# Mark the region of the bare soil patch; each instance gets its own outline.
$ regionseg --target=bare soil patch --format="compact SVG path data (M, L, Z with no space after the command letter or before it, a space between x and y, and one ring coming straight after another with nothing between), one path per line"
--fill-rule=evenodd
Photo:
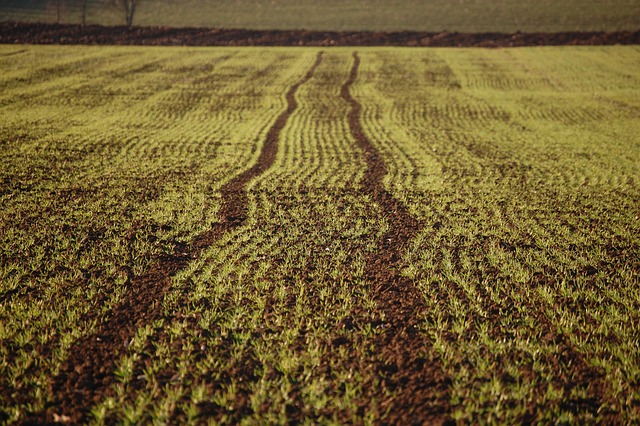
M146 45L169 46L173 45L190 46L409 46L456 47L509 47L555 45L591 45L640 44L640 31L610 32L509 33L407 32L360 32L304 31L188 28L154 27L108 27L95 25L91 26L0 22L0 44L29 44Z
M377 309L380 313L382 331L374 336L374 343L378 356L371 366L382 379L382 388L378 389L377 399L383 402L385 410L389 409L387 421L391 424L421 424L445 423L450 411L446 377L441 365L434 359L426 359L424 353L430 352L431 344L419 331L425 308L423 297L413 282L400 274L403 252L422 227L420 221L413 217L404 205L385 189L382 180L386 173L386 166L380 153L367 137L360 122L361 106L351 94L350 89L357 78L360 60L355 52L350 77L341 89L341 96L350 106L348 119L350 131L363 152L367 166L363 180L363 191L371 196L382 208L389 223L389 230L379 242L378 249L366 258L366 274L372 285L372 292L377 302ZM385 398L385 394L395 395L392 399Z

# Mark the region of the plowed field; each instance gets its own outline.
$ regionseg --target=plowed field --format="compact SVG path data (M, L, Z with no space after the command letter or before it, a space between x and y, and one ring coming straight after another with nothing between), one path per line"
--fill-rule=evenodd
M105 423L387 423L396 424L461 422L626 424L640 422L640 52L639 46L545 47L512 49L296 48L74 47L18 45L0 48L0 423L82 422Z

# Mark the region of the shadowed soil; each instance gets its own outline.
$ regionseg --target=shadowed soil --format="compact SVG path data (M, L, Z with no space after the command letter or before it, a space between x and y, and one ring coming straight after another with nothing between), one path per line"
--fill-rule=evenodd
M0 24L0 44L95 44L118 45L247 46L417 46L448 47L508 47L554 45L595 45L640 44L640 31L612 32L512 33L466 33L444 32L435 33L423 32L346 32L259 30L156 27L116 27L45 24L37 24L4 22Z
M443 423L450 412L447 379L437 361L424 357L428 353L433 353L427 340L419 331L424 309L423 297L411 280L401 275L402 256L409 243L421 229L421 223L409 213L406 207L384 188L382 180L386 173L386 167L379 152L366 136L360 122L361 106L351 94L350 89L357 78L360 61L358 54L353 53L354 61L349 78L341 89L341 97L351 106L348 116L349 128L359 147L363 151L367 166L362 183L362 190L381 206L390 229L379 242L378 249L367 257L365 274L372 285L372 294L376 301L383 331L373 337L377 358L372 367L382 380L376 399L382 401L383 410L389 410L389 415L385 420L392 424L408 424Z
M247 217L247 197L244 188L248 181L266 171L274 163L279 136L289 117L297 107L295 95L299 87L310 79L323 59L320 51L315 62L304 77L290 88L286 95L287 109L279 115L267 135L256 164L221 187L222 207L219 214L220 220L210 231L197 237L191 245L178 247L173 255L164 257L144 275L132 278L129 285L130 291L102 322L95 332L81 338L69 349L69 355L50 385L51 394L57 396L50 406L58 413L63 413L74 422L86 421L89 408L102 400L104 391L117 381L114 371L118 353L124 351L137 329L163 317L162 301L171 284L171 277L186 267L189 261L198 257L202 251L213 244L224 234L242 225ZM27 417L27 422L50 422L54 419L51 411Z

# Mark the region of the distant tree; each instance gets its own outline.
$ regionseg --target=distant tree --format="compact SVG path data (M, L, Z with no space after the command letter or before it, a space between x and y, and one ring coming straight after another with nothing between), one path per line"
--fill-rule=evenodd
M61 21L61 4L62 0L48 0L46 4L47 6L47 10L48 12L52 10L55 12L56 19L56 23L59 24Z
M86 26L87 6L87 4L88 0L80 0L81 12L81 22L82 26Z
M75 13L77 6L80 6L81 18L82 26L86 25L86 17L89 0L47 0L46 4L47 12L50 13L54 13L56 17L56 23L59 24L62 22L62 17L63 13L69 14L71 10Z
M120 3L123 9L124 9L126 22L127 27L132 27L133 23L133 19L138 5L141 0L120 0Z
M70 6L70 0L46 0L46 9L47 13L51 13L55 15L55 22L58 24L62 23L63 13L68 13Z
M124 12L125 16L125 20L127 27L132 27L133 23L134 16L138 6L143 0L88 0L91 1L101 1L102 4L118 9Z

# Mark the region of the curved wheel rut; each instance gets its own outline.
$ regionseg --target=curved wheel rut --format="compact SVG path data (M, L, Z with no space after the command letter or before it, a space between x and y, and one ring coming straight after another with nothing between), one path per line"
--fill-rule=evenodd
M278 117L268 132L257 161L253 166L228 182L221 188L222 206L219 215L220 221L207 232L195 238L190 246L178 247L175 253L162 259L144 275L132 278L129 286L130 291L95 331L79 339L68 350L68 357L50 384L50 393L57 396L50 407L70 418L74 423L86 421L89 408L100 401L105 391L116 382L115 370L117 354L123 350L139 328L163 317L162 301L170 286L172 277L223 235L243 225L247 217L248 201L245 186L252 179L260 175L272 166L276 157L279 136L291 115L298 106L295 96L299 87L311 79L322 60L323 52L319 52L314 63L302 79L290 87L286 95L287 108ZM27 422L52 422L54 413L47 411L27 417Z
M349 78L341 88L341 96L350 106L348 118L349 128L359 147L363 151L367 166L362 183L363 189L383 210L390 229L379 242L378 249L366 258L366 276L372 284L372 293L377 302L377 308L383 321L384 331L372 337L376 355L372 374L380 376L382 386L375 391L378 395L372 395L381 402L383 411L389 411L386 421L392 424L437 423L446 421L449 411L446 377L436 360L425 358L430 346L428 339L420 334L419 327L425 306L421 295L412 281L400 274L403 252L422 227L420 222L412 216L404 205L385 189L382 180L386 172L386 166L379 152L367 137L360 122L362 107L351 93L351 88L357 79L360 59L354 51L352 68Z

